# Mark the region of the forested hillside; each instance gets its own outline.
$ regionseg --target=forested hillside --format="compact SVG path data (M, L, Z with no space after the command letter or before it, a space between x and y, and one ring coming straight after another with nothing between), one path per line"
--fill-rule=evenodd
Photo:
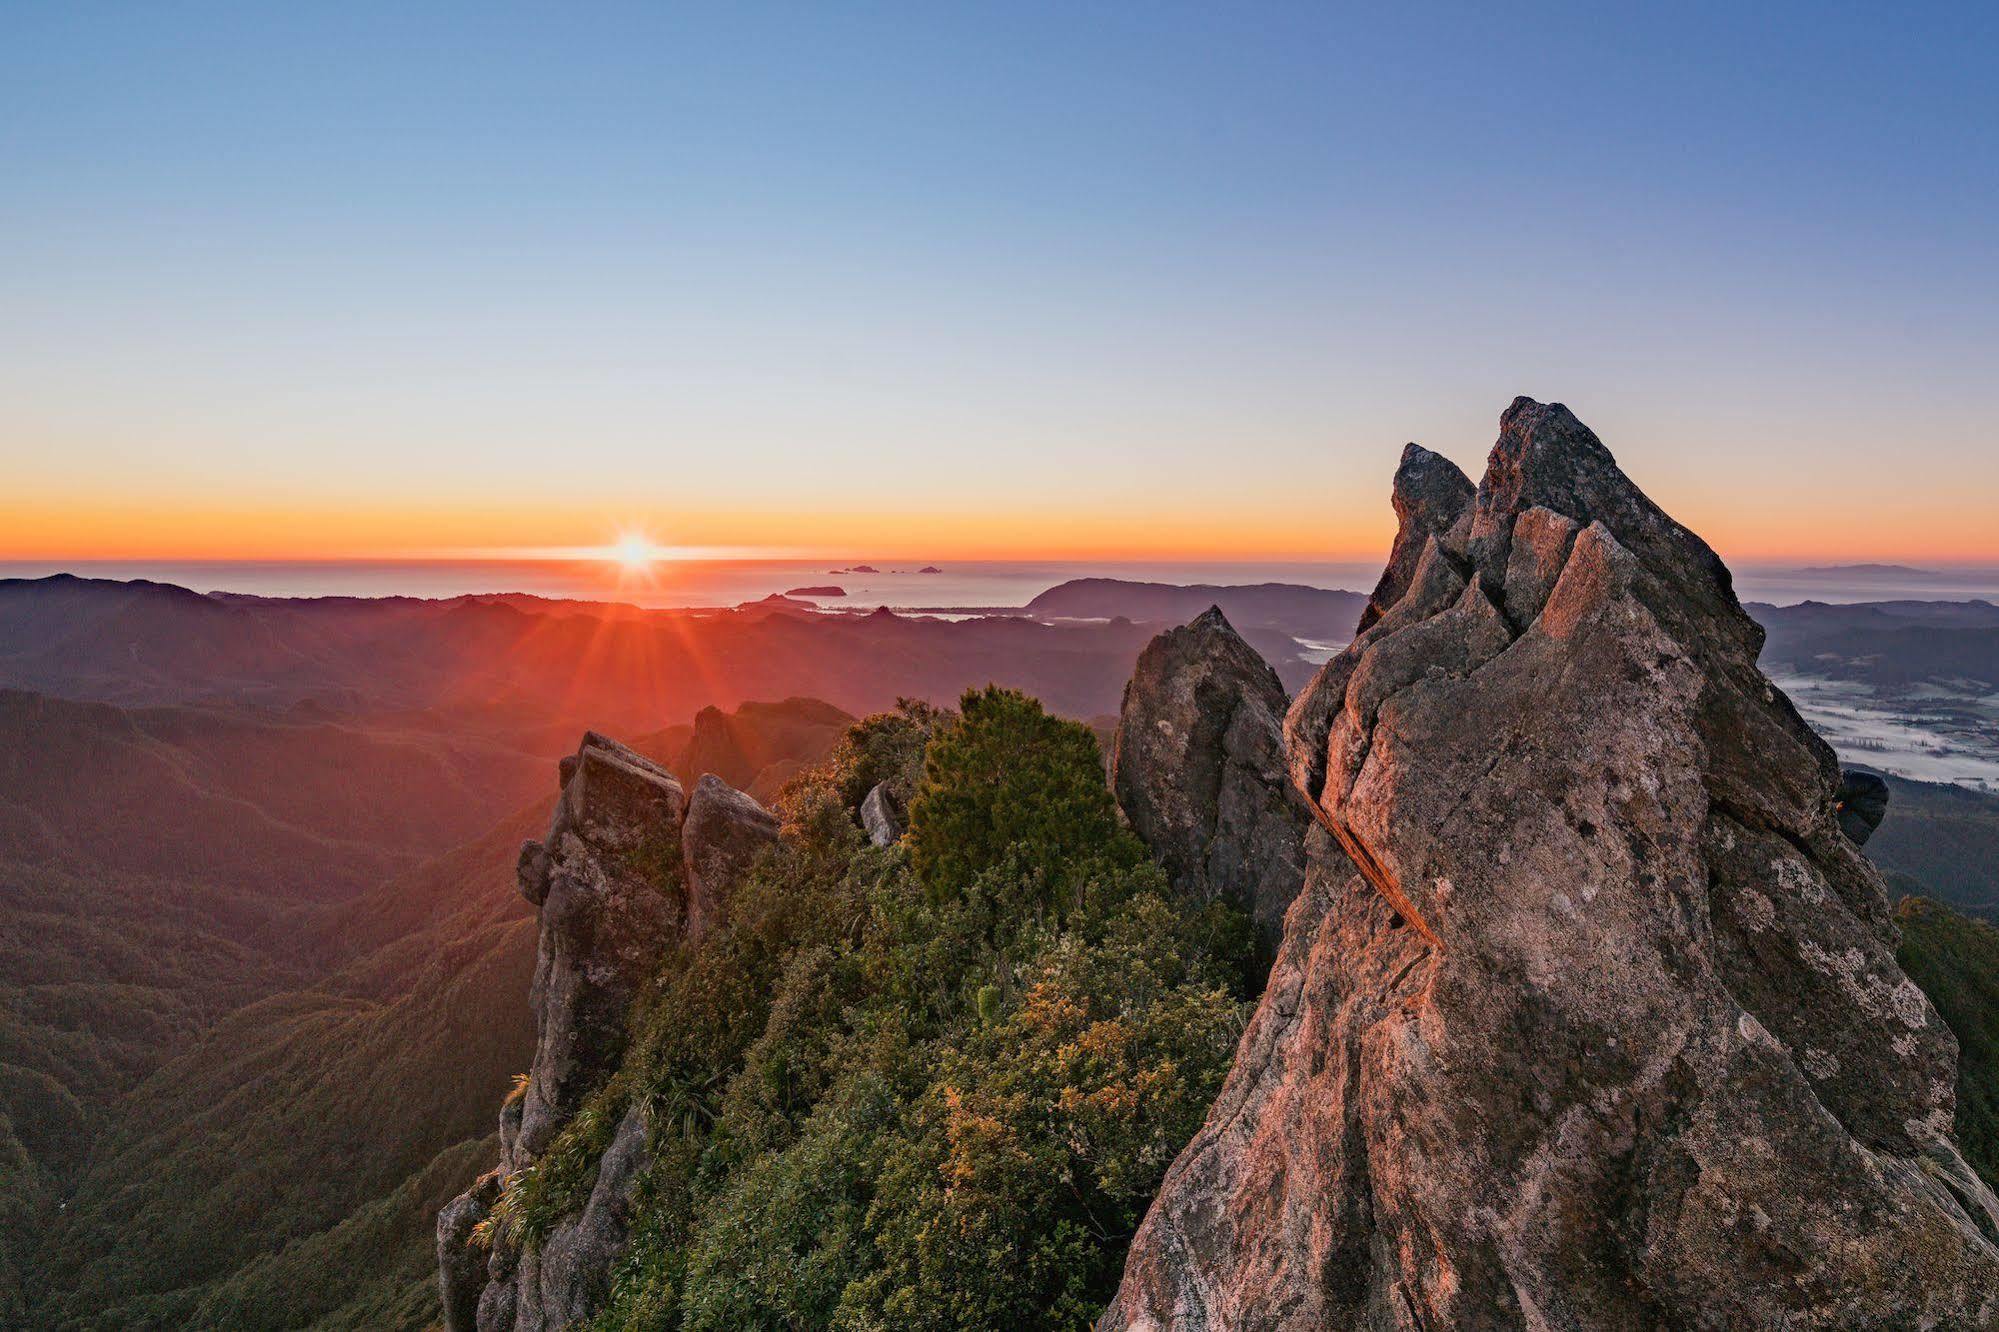
M634 746L688 782L709 772L784 813L785 843L749 883L728 937L670 962L634 1030L638 1049L591 1118L513 1189L496 1221L523 1240L575 1198L620 1107L643 1103L675 1124L673 1170L643 1202L634 1259L617 1277L614 1317L671 1315L702 1327L884 1320L900 1325L1077 1321L1106 1298L1118 1252L1176 1147L1199 1121L1234 1048L1253 954L1240 916L1175 898L1117 820L1092 736L1011 693L979 693L962 724L918 703L866 722L813 697L661 713L660 700L736 695L725 670L777 681L823 676L861 707L893 680L1071 677L1062 696L1106 713L1146 627L1054 630L1022 620L972 631L880 617L821 624L780 610L694 622L504 604L294 605L58 585L56 633L35 634L18 585L0 599L0 678L58 680L81 698L0 689L0 1321L52 1327L423 1327L437 1316L434 1216L497 1156L495 1109L530 1059L534 912L511 888L518 846L547 827L556 756L575 743L577 720L613 694ZM1867 850L1905 893L1903 961L1960 1038L1960 1122L1968 1158L1990 1177L1995 1167L1992 931L1947 911L1991 912L1999 894L1999 800L1894 778L1889 817ZM906 851L869 846L855 812L878 784L909 819ZM667 635L716 655L658 666ZM447 678L485 649L497 662Z
M434 1264L426 1243L435 1212L490 1156L494 1103L524 1065L533 1034L523 1003L534 958L531 912L508 887L519 843L547 825L553 761L429 719L309 716L222 704L128 709L0 691L0 807L10 834L0 850L0 1319L79 1327L290 1326L307 1317L338 1327L422 1326L435 1315ZM831 705L801 699L705 713L641 742L689 779L717 767L769 789L825 753L853 719Z
M1999 921L1999 797L1954 785L1915 781L1888 776L1891 799L1888 817L1867 847L1869 856L1885 870L1908 876L1922 885L1921 891L1962 912Z
M1092 732L1009 690L968 693L960 716L915 707L860 723L827 763L786 790L782 839L732 895L725 931L668 953L632 1012L624 1057L529 1166L500 1176L470 1239L473 1269L491 1252L526 1257L574 1232L573 1213L598 1196L623 1124L649 1124L648 1168L633 1193L629 1248L599 1322L605 1327L1083 1327L1112 1292L1124 1248L1173 1156L1201 1121L1233 1054L1252 983L1253 928L1238 907L1182 897L1120 821ZM855 819L864 796L884 785L909 809L905 840L872 846Z
M1903 900L1896 913L1902 936L1897 960L1930 998L1957 1038L1959 1053L1956 1111L1957 1136L1966 1156L1988 1183L1999 1189L1999 929L1986 921L1970 919L1930 900L1914 897Z

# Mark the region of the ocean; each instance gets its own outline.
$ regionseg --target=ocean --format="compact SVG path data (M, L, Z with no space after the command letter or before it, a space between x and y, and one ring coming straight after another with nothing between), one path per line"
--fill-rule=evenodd
M570 599L622 602L655 608L731 606L802 588L838 587L844 595L811 598L826 607L960 608L1019 607L1049 588L1077 577L1107 577L1181 584L1293 583L1326 588L1372 589L1379 564L1340 563L1156 562L934 562L940 573L920 573L923 561L663 560L633 572L605 560L539 560L253 561L56 561L0 563L0 577L40 577L59 572L116 580L147 579L205 592L220 591L272 597L449 597L467 594L511 592ZM869 565L874 572L853 572L856 564Z
M567 599L621 602L654 608L730 606L806 587L838 587L844 595L811 598L826 607L948 609L1022 606L1042 591L1073 578L1104 577L1179 584L1290 583L1363 592L1372 590L1380 562L936 561L937 573L920 573L922 561L762 560L664 560L631 572L607 561L546 559L295 561L0 561L0 577L40 577L60 572L114 580L150 579L204 592L219 591L270 597L449 597L467 594L512 592ZM1736 568L1736 589L1743 600L1785 605L1807 600L1846 602L1898 599L1999 601L1999 568L1959 568L1928 571L1805 571L1793 568L1745 566Z

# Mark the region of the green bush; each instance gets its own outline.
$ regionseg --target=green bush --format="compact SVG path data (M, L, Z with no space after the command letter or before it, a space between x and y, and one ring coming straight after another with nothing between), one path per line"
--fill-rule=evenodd
M1237 912L1180 904L1116 817L1092 736L1014 692L987 689L967 696L959 718L911 708L860 724L832 760L786 792L784 841L737 894L728 927L665 968L635 1023L632 1048L612 1087L648 1108L654 1162L641 1181L631 1246L600 1328L1085 1328L1109 1299L1129 1240L1169 1162L1198 1126L1225 1073L1245 1012L1242 988L1250 931ZM854 827L853 800L897 769L914 781L912 735L929 738L910 824L927 877L903 848L870 848Z
M1143 857L1133 838L1121 828L1095 736L1087 727L1049 716L1036 701L1016 691L990 686L963 695L960 718L939 730L926 751L923 779L910 808L909 844L912 866L934 897L955 893L981 874L1006 863L1017 880L1047 902L1059 905L1099 869L1130 866Z
M818 775L819 784L831 786L838 800L847 808L857 808L873 785L885 782L896 797L906 803L913 796L922 777L925 750L944 713L923 701L902 699L894 712L874 715L856 724L838 744Z

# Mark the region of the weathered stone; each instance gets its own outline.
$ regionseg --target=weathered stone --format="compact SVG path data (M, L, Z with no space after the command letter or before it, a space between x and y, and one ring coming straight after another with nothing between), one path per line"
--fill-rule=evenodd
M1565 566L1576 535L1580 529L1577 521L1537 505L1518 515L1515 521L1502 587L1503 607L1513 626L1523 627L1538 617Z
M627 747L594 732L587 732L575 758L575 769L563 790L561 815L575 830L587 832L602 844L615 849L630 849L654 834L661 825L677 823L683 815L684 797L680 784L668 770Z
M1433 538L1461 559L1464 555L1474 495L1473 484L1453 462L1413 443L1406 445L1393 481L1392 504L1400 525L1387 565L1359 621L1355 634L1365 632L1402 597L1414 578L1416 566L1426 544Z
M779 821L757 801L711 774L702 776L688 805L681 836L685 869L688 939L699 940L724 917L728 900L761 851L778 840Z
M546 838L523 846L516 873L522 893L541 909L537 961L530 997L538 1028L533 1067L524 1090L507 1098L500 1110L501 1166L445 1208L437 1222L439 1277L450 1327L491 1332L546 1332L582 1325L601 1308L628 1237L633 1189L646 1161L646 1133L639 1109L628 1112L600 1161L592 1194L581 1210L556 1222L537 1247L524 1248L502 1233L480 1248L469 1237L511 1175L533 1164L597 1087L614 1072L624 1052L631 1003L673 949L698 938L723 918L729 897L762 849L778 837L777 821L762 805L713 776L703 777L690 800L664 767L592 731L559 769L565 781Z
M1319 838L1275 968L1209 1122L1173 1167L1133 1246L1106 1328L1990 1327L1999 1321L1999 1206L1951 1142L1956 1044L1896 961L1883 884L1838 828L1832 755L1754 665L1760 640L1714 554L1644 497L1567 409L1520 400L1506 412L1464 550L1469 581L1446 599L1457 556L1424 531L1431 567L1299 696L1286 720L1290 759L1330 839Z
M1863 846L1877 829L1885 816L1889 804L1890 790L1885 780L1874 774L1856 770L1842 772L1836 807L1840 827L1844 835L1857 846Z
M523 1325L521 1291L517 1283L521 1273L521 1255L509 1245L499 1244L494 1247L488 1263L488 1280L479 1300L476 1317L476 1332L516 1332ZM534 1314L530 1308L528 1325L534 1325Z
M500 1192L503 1171L496 1169L479 1178L470 1189L445 1206L436 1219L435 1236L444 1324L448 1332L475 1332L479 1302L488 1280L487 1252L471 1242L472 1232L487 1217Z
M523 1108L518 1147L529 1156L540 1154L562 1123L612 1068L623 1051L629 1002L686 926L678 840L685 802L679 783L662 768L625 747L590 732L577 752L545 848L537 964L530 995L539 1037Z
M555 1225L538 1250L523 1256L518 1284L531 1295L517 1303L517 1332L553 1332L586 1324L608 1297L613 1273L629 1242L634 1187L646 1159L646 1131L642 1113L635 1107L625 1115L611 1143L599 1160L597 1179L582 1211Z
M1425 537L1406 590L1380 617L1358 633L1348 648L1328 660L1292 702L1284 723L1285 735L1302 730L1322 733L1332 726L1334 715L1346 705L1346 692L1364 647L1442 612L1462 599L1468 580L1434 537ZM1317 799L1326 781L1327 748L1292 745L1287 740L1284 753L1294 784L1310 802Z
M516 870L517 885L523 897L531 904L539 908L546 897L550 865L549 853L545 844L534 840L528 840L523 843L518 856Z
M524 1090L522 1094L508 1096L503 1102L499 1117L499 1132L502 1166L511 1170L520 1163L518 1149L524 1104Z
M1312 815L1289 782L1283 761L1280 725L1287 698L1275 672L1232 628L1217 607L1188 624L1158 635L1142 653L1127 688L1112 751L1112 783L1125 814L1179 892L1197 901L1228 899L1251 913L1268 948L1274 951L1284 914L1304 878L1302 839Z
M877 847L889 846L900 840L905 830L903 811L899 802L886 782L878 782L869 790L860 807L859 818L871 844Z

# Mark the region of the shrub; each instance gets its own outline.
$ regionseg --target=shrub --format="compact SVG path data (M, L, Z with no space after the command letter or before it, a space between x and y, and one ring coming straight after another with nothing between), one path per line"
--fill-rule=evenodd
M911 805L909 839L912 866L935 898L958 892L981 874L1004 864L1049 904L1063 904L1094 871L1136 863L1140 856L1134 839L1121 828L1095 736L1086 726L1049 716L1036 701L1014 690L992 686L964 694L959 718L932 737L925 756L923 780Z
M734 898L730 922L698 949L668 962L636 1022L627 1062L611 1085L648 1107L654 1162L641 1182L633 1239L600 1328L1084 1328L1110 1296L1130 1235L1171 1159L1197 1126L1227 1067L1244 1012L1241 985L1251 933L1238 912L1180 903L1116 817L1092 736L1014 692L991 689L967 695L958 720L905 710L859 724L833 760L786 792L784 839ZM871 848L856 830L852 801L897 765L913 773L911 737L929 736L913 822L928 878L903 847Z

